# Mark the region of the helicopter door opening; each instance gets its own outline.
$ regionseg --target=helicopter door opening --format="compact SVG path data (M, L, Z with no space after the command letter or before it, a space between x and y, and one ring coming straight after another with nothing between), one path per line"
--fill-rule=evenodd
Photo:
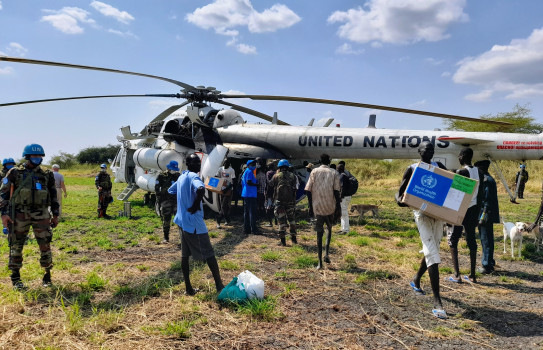
M203 160L203 164L200 173L201 180L205 182L207 178L216 176L217 173L228 153L228 148L221 145L217 145ZM206 195L204 196L204 200L207 206L211 208L213 211L218 212L219 210L219 196L216 192L212 192L206 189Z
M132 184L136 183L135 172L135 163L133 159L133 157L135 150L129 149L126 152L125 167L124 165L125 173L125 178L127 183Z
M125 162L126 157L126 153L125 148L121 147L118 152L111 166L111 169L115 177L115 182L119 183L124 183L126 182L125 173L123 170L123 166Z

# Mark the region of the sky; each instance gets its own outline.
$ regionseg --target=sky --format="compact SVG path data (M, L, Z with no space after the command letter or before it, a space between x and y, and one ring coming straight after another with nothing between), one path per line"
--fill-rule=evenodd
M83 1L0 0L0 55L110 68L162 76L193 85L212 86L223 92L251 94L284 95L333 99L475 117L512 111L516 104L529 107L536 122L543 122L543 0L403 0L338 1L260 0L130 0ZM47 157L65 152L75 154L87 147L116 144L122 126L130 125L133 131L139 131L161 111L181 101L165 98L119 98L68 101L0 107L0 158L11 157L18 159L25 145L36 142L44 147ZM0 62L0 103L74 96L120 94L171 94L179 92L178 86L160 80L103 72L5 62ZM269 114L278 113L279 118L293 125L306 125L312 117L321 125L330 117L343 127L366 127L369 114L377 114L377 128L430 130L444 127L442 119L376 110L295 102L236 100L232 102ZM249 122L264 122L255 117L242 114ZM215 104L218 109L226 106Z

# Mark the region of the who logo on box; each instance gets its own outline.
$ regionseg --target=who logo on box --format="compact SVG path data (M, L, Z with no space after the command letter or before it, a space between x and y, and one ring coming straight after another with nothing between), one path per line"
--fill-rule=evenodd
M437 184L437 180L434 176L430 175L423 175L421 179L421 184L425 187L430 189L434 188Z

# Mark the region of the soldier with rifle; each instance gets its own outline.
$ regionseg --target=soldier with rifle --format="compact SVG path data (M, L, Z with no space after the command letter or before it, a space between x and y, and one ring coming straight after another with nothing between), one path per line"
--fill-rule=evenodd
M0 206L3 227L7 228L10 251L8 268L12 271L11 278L14 288L20 290L25 288L20 275L23 259L23 249L31 226L40 249L40 264L45 270L43 281L43 286L49 286L51 282L52 255L50 245L52 238L52 229L58 225L59 206L56 194L55 182L53 173L39 167L45 155L43 148L37 144L30 144L25 147L22 155L26 162L9 170L2 182L0 189Z
M172 216L176 211L177 200L175 195L168 193L168 189L176 182L180 175L177 161L170 161L170 163L166 166L168 170L160 173L157 178L155 188L157 200L157 205L160 211L160 215L162 220L164 237L163 243L168 243Z
M106 214L109 203L113 202L113 198L111 195L112 184L110 176L107 172L107 168L106 164L101 164L99 173L95 178L95 185L98 190L98 209L97 207L98 214L98 218L104 217L109 220L110 216Z

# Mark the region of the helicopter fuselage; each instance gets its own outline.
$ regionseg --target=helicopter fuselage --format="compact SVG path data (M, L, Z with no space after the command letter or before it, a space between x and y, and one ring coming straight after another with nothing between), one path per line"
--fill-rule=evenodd
M363 128L344 128L250 124L246 123L217 129L222 141L227 147L235 149L239 145L249 145L272 149L283 154L286 159L318 159L321 153L328 153L332 158L343 159L415 159L419 157L417 149L421 142L430 140L435 146L435 156L448 167L455 167L459 166L457 158L461 148L468 146L473 147L475 160L489 157L495 160L538 160L543 158L543 134L490 133L486 132L434 131Z

